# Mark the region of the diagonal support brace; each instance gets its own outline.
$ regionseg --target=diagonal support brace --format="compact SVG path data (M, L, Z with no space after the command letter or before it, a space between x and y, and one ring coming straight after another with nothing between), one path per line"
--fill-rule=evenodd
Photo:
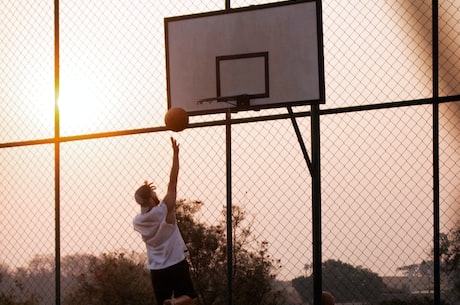
M299 143L306 162L310 173L311 176L312 174L312 164L310 159L304 142L298 125L291 106L288 106L287 108L297 137Z

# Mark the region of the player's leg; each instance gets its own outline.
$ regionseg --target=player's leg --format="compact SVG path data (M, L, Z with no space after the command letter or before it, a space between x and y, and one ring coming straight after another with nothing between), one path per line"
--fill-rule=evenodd
M169 282L168 284L167 273L163 270L151 270L151 279L154 292L157 303L158 304L162 304L167 300L171 298L173 291L171 286Z
M197 297L191 277L190 270L188 262L185 260L174 266L174 271L176 282L175 281L174 292L175 297L172 301L174 305L191 305L195 304L195 300ZM165 305L170 305L169 303Z

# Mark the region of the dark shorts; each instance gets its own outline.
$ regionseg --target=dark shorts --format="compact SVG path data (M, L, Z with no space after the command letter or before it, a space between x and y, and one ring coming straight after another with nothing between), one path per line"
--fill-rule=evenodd
M197 297L197 295L194 289L190 274L189 266L187 261L184 260L174 265L161 270L151 270L151 279L156 299L159 305L163 304L163 300L170 299L174 293L174 297L178 297L183 295L187 295L193 299Z

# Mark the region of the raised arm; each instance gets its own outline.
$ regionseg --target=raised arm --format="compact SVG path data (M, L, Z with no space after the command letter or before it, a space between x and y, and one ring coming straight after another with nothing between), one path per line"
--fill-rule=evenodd
M164 198L164 202L167 204L168 212L166 218L166 222L171 224L175 223L176 219L175 214L175 209L177 193L177 186L179 167L179 145L175 139L171 137L171 142L173 151L172 168L171 166L170 179L168 185L167 193Z

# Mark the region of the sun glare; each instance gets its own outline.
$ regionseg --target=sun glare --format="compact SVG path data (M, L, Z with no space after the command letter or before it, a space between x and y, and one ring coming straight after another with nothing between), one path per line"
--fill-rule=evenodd
M72 74L74 75L63 75L60 82L60 86L58 104L59 105L61 129L64 133L69 132L81 132L91 121L97 113L101 102L98 92L96 82L90 78L83 75Z

